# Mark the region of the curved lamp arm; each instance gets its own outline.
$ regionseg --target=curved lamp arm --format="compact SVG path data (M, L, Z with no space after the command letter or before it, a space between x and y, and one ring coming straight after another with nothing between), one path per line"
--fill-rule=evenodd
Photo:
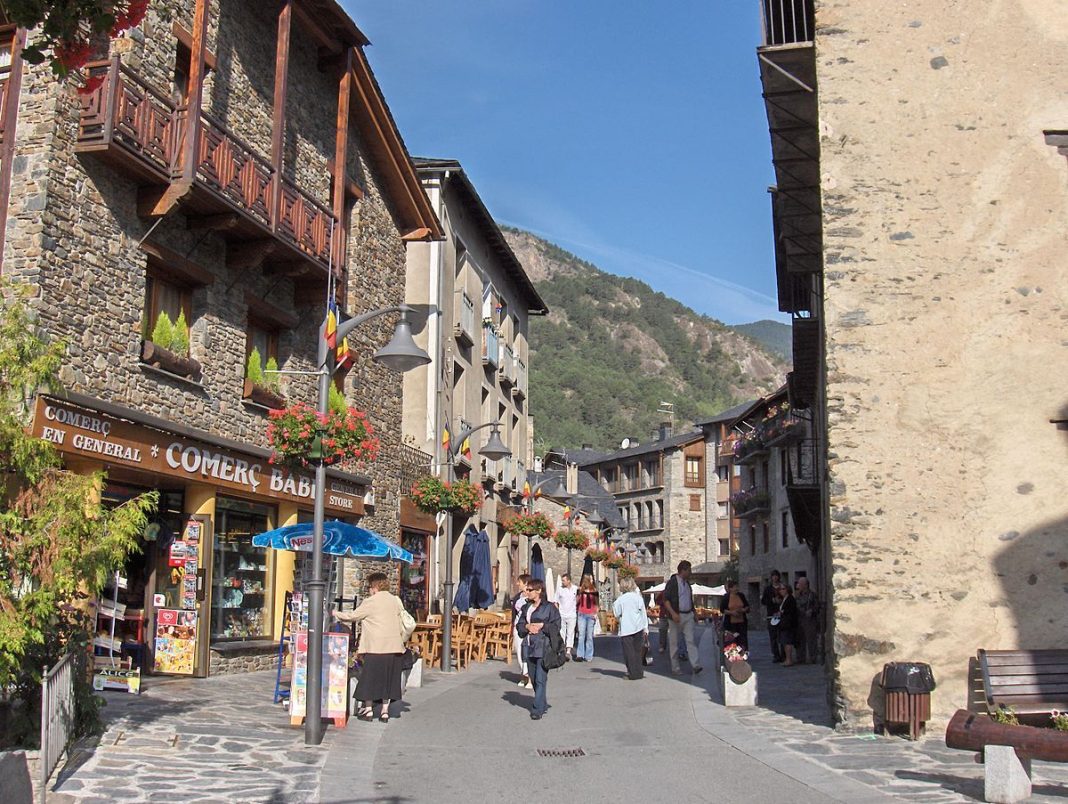
M407 321L411 313L416 309L406 304L402 304L383 308L363 313L338 323L335 336L336 340L340 342L355 329L366 322L391 313L400 313L402 321ZM326 369L331 349L326 343L326 318L320 328L318 355L318 364L321 369Z
M464 442L474 433L485 428L492 428L495 432L499 432L500 424L497 422L489 422L480 425L464 428L449 445L447 458L451 464L459 453L459 450Z

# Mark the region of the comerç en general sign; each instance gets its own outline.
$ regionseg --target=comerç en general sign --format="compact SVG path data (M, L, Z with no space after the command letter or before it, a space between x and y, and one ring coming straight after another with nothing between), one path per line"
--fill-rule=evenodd
M38 397L31 433L52 443L62 452L197 482L204 482L258 496L308 503L313 499L315 489L313 477L270 464L262 458L221 448L93 411L87 411L47 397ZM364 514L362 487L337 478L327 478L326 507L348 514Z

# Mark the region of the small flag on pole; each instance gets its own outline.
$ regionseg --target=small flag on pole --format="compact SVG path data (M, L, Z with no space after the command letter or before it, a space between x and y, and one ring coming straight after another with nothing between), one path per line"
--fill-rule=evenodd
M461 454L470 461L472 454L470 444L470 439L468 436L463 442L461 448Z
M344 369L354 364L354 360L347 341L347 337L340 342L337 348L336 359L336 364L338 369Z
M522 496L525 499L529 499L531 495L531 488L529 482L524 482Z
M450 445L451 436L447 426L443 430L441 441L443 449L448 453Z
M564 519L569 519L571 516L571 510L569 506L565 506L563 511L563 515Z
M338 311L335 299L331 299L328 303L328 308L325 326L325 339L329 348L333 349L337 347L337 340L336 336L338 320Z

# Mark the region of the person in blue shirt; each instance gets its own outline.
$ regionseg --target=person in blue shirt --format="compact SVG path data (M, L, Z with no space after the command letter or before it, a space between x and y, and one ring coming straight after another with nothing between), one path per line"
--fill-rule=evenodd
M613 612L619 621L619 633L629 680L637 680L643 678L644 674L642 651L648 632L649 622L644 600L637 588L633 578L624 578L619 581L619 587L622 593L613 604Z

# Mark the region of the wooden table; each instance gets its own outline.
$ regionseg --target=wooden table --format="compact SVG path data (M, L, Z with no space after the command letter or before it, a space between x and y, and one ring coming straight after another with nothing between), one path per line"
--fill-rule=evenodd
M411 641L422 649L425 662L427 666L433 666L437 663L441 647L442 625L439 623L417 622Z

